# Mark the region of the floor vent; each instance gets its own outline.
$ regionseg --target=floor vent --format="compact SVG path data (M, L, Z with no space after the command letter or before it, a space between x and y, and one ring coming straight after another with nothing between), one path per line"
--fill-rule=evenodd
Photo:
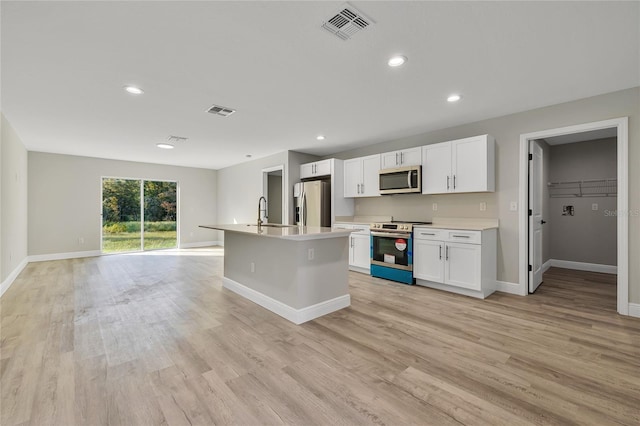
M227 117L236 112L234 109L217 105L212 105L207 111L207 112L224 117Z
M322 24L322 28L330 32L343 41L349 40L353 35L375 23L373 20L367 17L348 3L345 3L336 13L332 15Z

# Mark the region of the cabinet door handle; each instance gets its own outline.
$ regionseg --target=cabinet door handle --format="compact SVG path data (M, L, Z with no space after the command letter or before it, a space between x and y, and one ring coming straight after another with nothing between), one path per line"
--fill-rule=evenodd
M453 187L455 191L456 188L456 176L454 173L453 178Z
M434 236L437 234L433 233L420 233L420 235L425 236Z
M354 246L353 241L353 237L350 237L350 247L353 248Z
M439 245L439 258L441 261L442 257L442 245Z
M357 194L361 193L360 192L360 184L357 184Z
M364 183L362 183L361 186L361 190L362 192L360 193L364 193Z
M452 235L452 237L457 238L467 238L467 239L471 237L467 235Z
M399 165L398 158L398 154L396 151L395 157L395 161L396 165Z
M400 164L403 164L404 162L403 158L403 154L401 151L400 156Z
M445 255L445 260L449 260L449 246L446 246Z
M447 174L447 190L451 189L450 188L450 183L449 185L450 178Z

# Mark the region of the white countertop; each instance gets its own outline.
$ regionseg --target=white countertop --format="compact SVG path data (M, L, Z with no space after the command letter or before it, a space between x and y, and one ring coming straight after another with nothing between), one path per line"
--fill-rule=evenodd
M433 223L430 225L416 225L415 228L440 229L464 230L475 231L479 231L498 228L499 224L497 219L485 218L475 219L477 218L432 218Z
M200 227L228 232L233 232L258 236L275 238L288 239L300 241L306 240L347 237L355 230L349 229L336 229L328 227L290 226L282 227L258 226L254 224L216 224L214 225L200 225Z

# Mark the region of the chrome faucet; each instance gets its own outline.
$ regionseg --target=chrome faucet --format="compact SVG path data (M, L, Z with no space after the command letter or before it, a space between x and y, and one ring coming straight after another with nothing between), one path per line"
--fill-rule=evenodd
M262 195L259 199L258 206L258 211L257 224L259 228L263 223L261 217L261 213L264 212L266 218L267 199L263 196ZM264 201L264 209L261 209L262 203L263 199Z

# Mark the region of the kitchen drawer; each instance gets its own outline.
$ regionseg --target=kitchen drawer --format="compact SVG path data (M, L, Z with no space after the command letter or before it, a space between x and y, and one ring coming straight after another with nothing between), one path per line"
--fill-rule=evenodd
M437 240L442 241L446 239L448 231L439 229L424 228L414 227L414 238L421 240Z
M447 241L463 243L481 244L481 231L476 231L446 230L446 239Z

